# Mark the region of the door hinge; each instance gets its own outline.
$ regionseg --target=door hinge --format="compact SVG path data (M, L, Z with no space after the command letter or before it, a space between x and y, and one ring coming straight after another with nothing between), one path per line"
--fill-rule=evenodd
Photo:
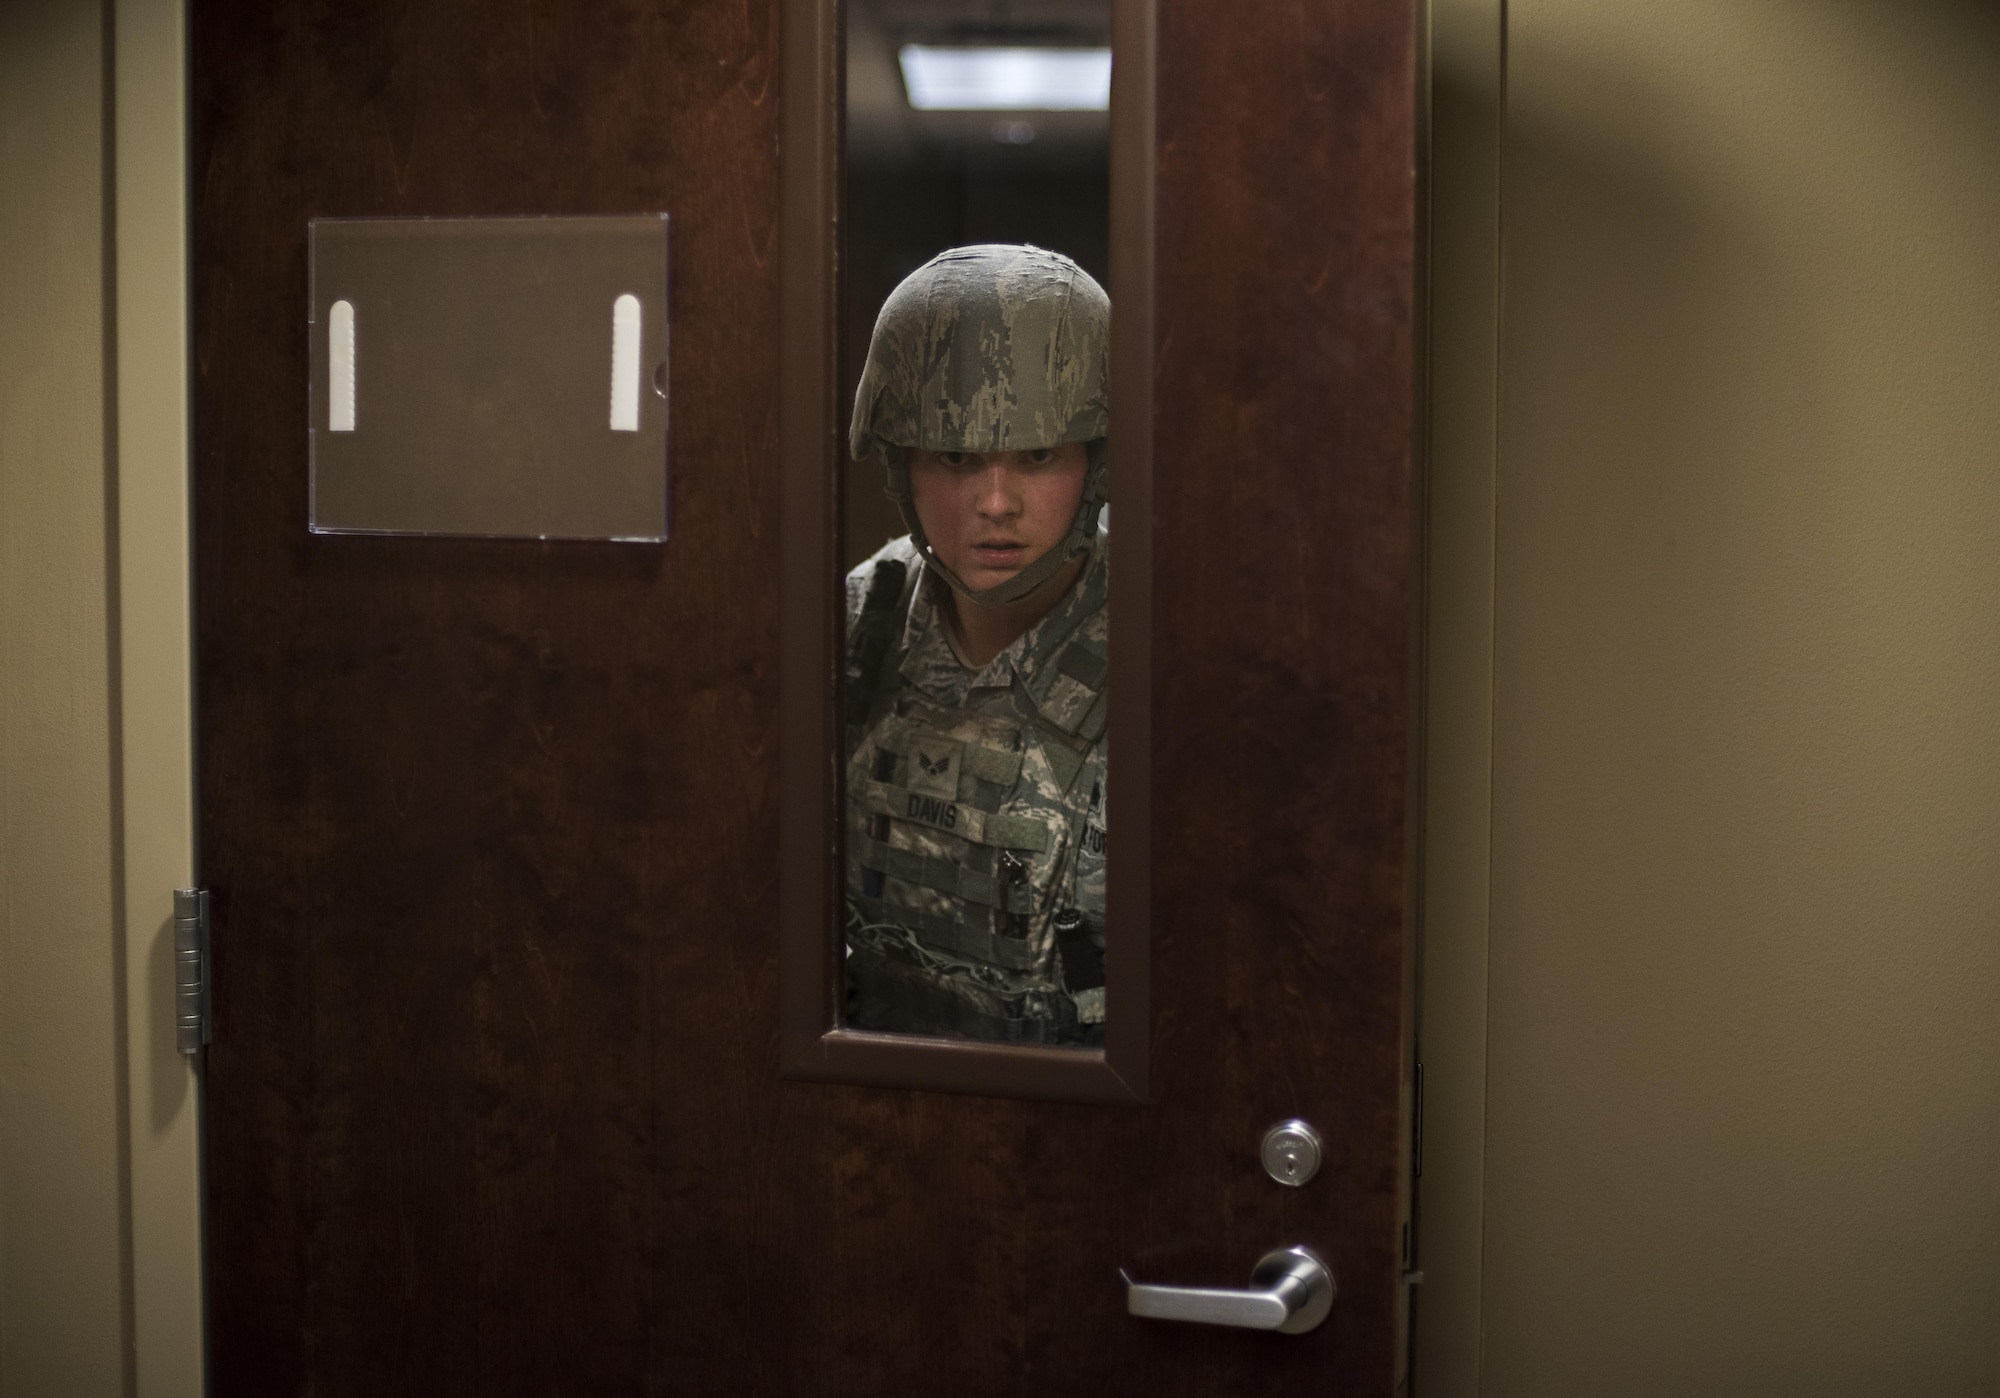
M196 1055L213 1037L210 989L210 895L206 889L177 889L174 894L174 939L175 957L176 1049L183 1055Z

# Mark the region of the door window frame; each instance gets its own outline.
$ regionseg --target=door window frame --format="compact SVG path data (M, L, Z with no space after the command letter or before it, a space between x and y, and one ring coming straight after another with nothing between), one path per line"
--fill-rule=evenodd
M780 972L781 1072L786 1078L1061 1101L1136 1104L1148 1101L1150 1054L1152 416L1156 0L1112 0L1113 85L1110 118L1110 293L1115 310L1110 365L1119 561L1114 589L1117 630L1110 657L1110 728L1117 733L1120 814L1107 833L1107 984L1111 1006L1102 1049L1004 1045L859 1031L838 1024L842 971L841 744L837 700L844 627L839 585L841 473L845 438L838 374L843 168L844 13L840 0L780 0L780 453Z

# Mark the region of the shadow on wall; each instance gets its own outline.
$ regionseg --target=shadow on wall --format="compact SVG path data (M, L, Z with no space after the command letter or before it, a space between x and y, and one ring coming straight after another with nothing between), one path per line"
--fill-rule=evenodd
M150 1129L157 1135L171 1128L183 1109L192 1075L187 1061L177 1051L172 1035L155 1035L157 1042L148 1049L151 1081ZM145 968L145 991L150 1001L150 1023L155 1026L174 1026L177 1021L174 919L170 916L162 921L152 937Z

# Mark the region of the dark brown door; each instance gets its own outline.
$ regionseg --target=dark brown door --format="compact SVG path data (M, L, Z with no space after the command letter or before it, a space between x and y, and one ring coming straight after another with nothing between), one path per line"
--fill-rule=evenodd
M1139 1107L1056 1104L781 1080L778 1007L779 219L776 3L207 0L193 7L200 806L204 879L215 893L218 1033L208 1061L208 1241L215 1393L1389 1394L1402 1350L1411 843L1416 29L1406 0L1276 9L1163 0L1159 15L1153 655L1151 1103ZM663 545L313 537L306 532L306 222L314 216L599 213L672 212L672 541ZM1330 1322L1285 1338L1129 1318L1119 1278L1239 1286L1266 1249L1312 1246L1341 1286ZM1264 1127L1296 1114L1324 1133L1328 1163L1304 1189L1274 1185L1255 1158Z

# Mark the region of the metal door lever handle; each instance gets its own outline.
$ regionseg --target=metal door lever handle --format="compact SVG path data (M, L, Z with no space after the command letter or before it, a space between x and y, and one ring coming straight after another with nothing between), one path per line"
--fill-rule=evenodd
M1127 1313L1138 1317L1211 1324L1300 1334L1314 1329L1328 1317L1336 1294L1336 1283L1326 1266L1304 1246L1268 1252L1255 1266L1248 1289L1184 1287L1137 1283L1121 1270L1127 1289Z

